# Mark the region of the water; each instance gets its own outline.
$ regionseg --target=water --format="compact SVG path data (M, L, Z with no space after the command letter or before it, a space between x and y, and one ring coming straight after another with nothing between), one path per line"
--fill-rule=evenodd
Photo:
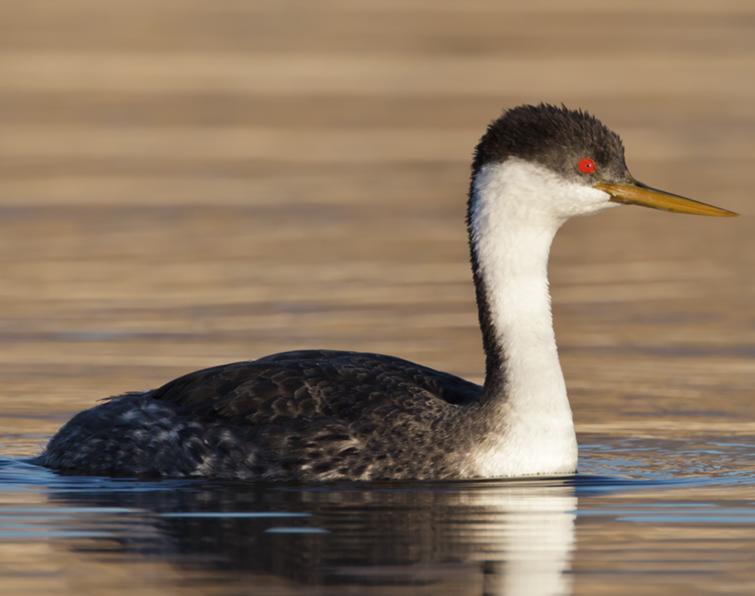
M4 563L0 577L7 594L83 590L101 593L119 592L124 585L147 592L235 594L246 591L276 594L316 593L539 594L602 593L631 585L634 593L706 593L710 588L743 590L755 570L755 482L750 468L735 465L752 460L753 437L710 437L681 441L649 441L594 435L582 437L581 472L576 478L476 482L295 485L198 481L146 481L60 476L12 458L0 460L0 549Z
M755 401L755 225L751 198L755 99L755 11L737 0L637 3L574 1L556 13L552 3L421 0L393 2L100 2L77 0L61 3L4 3L0 20L0 591L4 594L344 594L755 594ZM384 352L480 381L482 361L463 225L470 153L484 126L504 106L543 100L589 108L624 136L630 169L641 181L742 212L736 221L693 218L628 207L567 223L553 245L551 277L558 343L580 441L580 476L508 482L304 486L64 477L24 463L71 414L110 394L152 387L193 369L294 348L322 347Z

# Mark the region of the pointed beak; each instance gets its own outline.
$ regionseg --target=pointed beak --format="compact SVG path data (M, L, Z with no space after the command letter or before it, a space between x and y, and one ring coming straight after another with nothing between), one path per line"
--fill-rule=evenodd
M597 182L594 187L609 194L612 202L637 205L673 212L709 216L728 217L737 216L737 213L725 209L653 188L636 181L626 183L619 183Z

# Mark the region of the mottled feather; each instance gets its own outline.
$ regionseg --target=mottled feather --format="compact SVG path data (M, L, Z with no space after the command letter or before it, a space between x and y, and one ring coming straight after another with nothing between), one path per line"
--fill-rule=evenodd
M458 434L459 407L472 405L480 399L482 388L463 379L391 356L351 352L313 350L278 353L255 361L233 363L188 373L153 391L122 396L77 415L52 439L40 462L62 470L82 470L111 475L174 476L210 476L223 478L311 480L457 477L461 454Z

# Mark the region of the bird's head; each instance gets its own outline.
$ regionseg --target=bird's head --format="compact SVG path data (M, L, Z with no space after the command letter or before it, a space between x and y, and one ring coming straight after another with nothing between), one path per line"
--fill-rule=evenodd
M509 110L490 124L476 148L472 174L473 194L491 197L508 203L509 211L531 218L539 215L564 220L571 216L592 213L617 204L632 204L681 213L715 216L734 216L733 212L650 187L635 180L626 166L621 138L596 118L585 112L545 104L520 106Z

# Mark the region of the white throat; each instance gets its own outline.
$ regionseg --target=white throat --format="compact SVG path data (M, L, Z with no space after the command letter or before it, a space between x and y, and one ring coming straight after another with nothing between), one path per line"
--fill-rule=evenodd
M564 221L572 214L597 210L605 201L605 194L585 186L569 182L541 166L516 159L509 159L505 163L482 167L474 179L470 212L471 242L476 255L480 279L484 285L495 347L502 352L499 395L488 396L492 429L473 458L476 475L486 477L569 474L576 470L577 448L573 422L557 351L551 313L547 269L550 247L555 234Z

